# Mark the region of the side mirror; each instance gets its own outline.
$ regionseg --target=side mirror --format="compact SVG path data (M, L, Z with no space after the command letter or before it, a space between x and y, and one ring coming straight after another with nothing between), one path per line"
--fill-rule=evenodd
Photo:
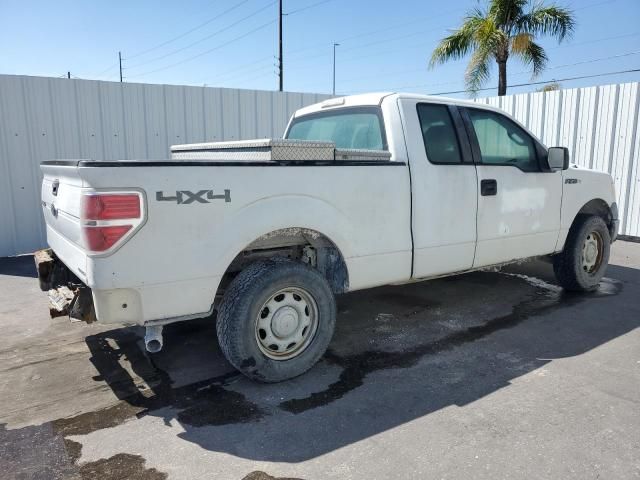
M561 170L565 170L569 168L569 152L568 148L564 147L550 147L548 150L547 163L548 161L549 170L553 172Z

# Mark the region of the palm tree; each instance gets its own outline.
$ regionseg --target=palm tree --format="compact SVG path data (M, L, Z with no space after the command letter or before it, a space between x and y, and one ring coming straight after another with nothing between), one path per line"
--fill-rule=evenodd
M571 10L553 5L546 6L539 2L531 5L529 0L490 0L487 9L476 8L467 13L462 26L440 41L431 58L430 67L464 57L470 52L472 53L465 75L466 88L474 94L491 77L491 59L497 61L499 74L498 95L505 95L507 88L507 60L513 56L519 58L524 64L531 66L533 77L539 75L546 65L547 57L544 50L535 40L537 35L549 35L561 41L572 34L575 23Z

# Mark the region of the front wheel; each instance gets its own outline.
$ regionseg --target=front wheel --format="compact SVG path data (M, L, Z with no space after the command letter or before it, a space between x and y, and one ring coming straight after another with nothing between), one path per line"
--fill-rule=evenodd
M572 226L566 241L563 251L554 257L553 264L556 277L563 288L572 291L590 291L595 290L605 273L608 264L611 244L609 231L606 224L602 218L595 216L587 216L581 218Z
M231 282L218 309L217 330L220 347L225 356L234 367L252 379L271 383L285 380L302 374L314 365L326 351L334 330L336 314L335 299L325 278L316 270L305 264L281 259L253 263L246 268Z

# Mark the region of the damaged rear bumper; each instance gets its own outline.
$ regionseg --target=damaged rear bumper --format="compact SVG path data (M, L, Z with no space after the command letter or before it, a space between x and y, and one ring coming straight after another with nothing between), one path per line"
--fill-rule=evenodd
M69 316L70 320L91 323L97 321L91 288L88 287L59 260L51 249L45 249L35 252L34 258L41 290L47 292L50 304L49 310L51 318L63 316Z

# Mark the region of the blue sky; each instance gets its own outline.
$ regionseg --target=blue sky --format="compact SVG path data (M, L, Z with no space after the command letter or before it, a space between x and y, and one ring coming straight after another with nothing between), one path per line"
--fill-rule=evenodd
M176 2L141 0L80 1L0 0L0 43L3 48L0 73L52 76L62 76L69 70L74 77L117 81L117 51L122 50L125 81L136 82L218 86L238 88L276 89L277 3L272 0L199 0ZM459 24L465 12L485 1L467 0L430 1L420 0L284 0L284 11L291 13L284 18L285 66L285 91L330 92L332 79L332 44L337 41L337 93L390 90L430 93L449 92L463 89L464 60L428 70L428 59L438 40ZM572 8L578 21L574 37L560 45L551 39L542 40L549 57L548 70L536 80L548 80L640 68L640 0L558 0L558 4ZM562 82L564 88L640 80L640 72ZM532 79L526 68L516 61L509 61L509 84L526 83ZM510 93L534 90L537 86L510 88ZM487 86L494 87L497 82L495 74Z

